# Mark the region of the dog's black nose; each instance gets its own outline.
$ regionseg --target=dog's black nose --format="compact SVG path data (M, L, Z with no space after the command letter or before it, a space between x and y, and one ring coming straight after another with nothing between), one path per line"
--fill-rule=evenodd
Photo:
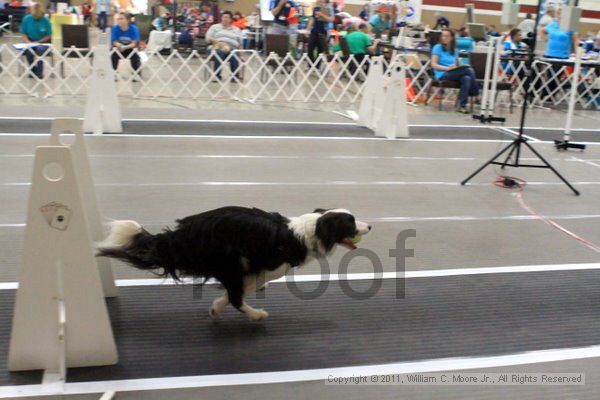
M368 225L368 229L369 231L373 228L372 227L371 225Z

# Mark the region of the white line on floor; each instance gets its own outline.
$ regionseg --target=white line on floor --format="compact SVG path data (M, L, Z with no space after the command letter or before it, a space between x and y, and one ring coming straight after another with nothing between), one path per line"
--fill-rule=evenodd
M354 137L332 136L312 136L260 135L204 135L182 134L158 134L154 135L146 134L103 134L95 136L85 136L89 138L117 137L140 138L177 138L200 139L248 139L297 140L344 140L367 141L377 141L418 142L465 142L484 143L488 142L492 143L507 142L507 140L468 139L436 139L414 138L389 139L382 137L364 137L358 136ZM46 133L0 133L0 136L21 136L25 137L32 136L34 137L51 136Z
M398 272L368 273L334 274L325 275L313 274L301 275L303 274L289 275L270 282L271 283L302 282L337 281L370 280L376 279L423 278L454 276L479 275L505 273L518 273L564 271L587 270L596 270L600 269L600 263L584 263L578 264L535 265L517 266L470 268L461 268L439 269L415 271L407 271L403 274ZM145 286L154 286L199 283L203 281L184 278L181 282L177 282L171 279L167 279L147 278L148 279L124 279L116 280L117 286L122 287ZM13 290L18 288L18 282L0 282L0 290ZM209 280L206 284L214 284L218 282L213 280Z
M306 182L262 182L240 181L204 181L202 182L176 182L154 183L99 183L95 186L112 187L176 187L199 186L461 186L460 182L414 181L416 182L396 181L380 181L368 182L346 181ZM10 182L6 183L0 183L0 187L26 187L32 184L28 182ZM562 185L562 182L528 182L527 185L531 186L552 185ZM600 182L587 181L570 182L574 185L588 186L591 185L600 185ZM484 182L485 183L470 183L466 186L489 186L493 184Z
M592 166L600 168L600 164L595 163L590 160L579 158L573 156L569 159L566 160L570 161L574 161L586 164Z
M517 137L519 136L519 132L516 131L509 128L503 127L497 127L497 129L502 130L500 131L506 132L515 137ZM524 134L523 137L533 142L540 142L542 141L534 137L527 135Z
M169 123L173 122L182 123L197 123L230 124L254 124L277 125L314 125L337 126L348 126L359 127L356 123L348 122L337 122L301 121L283 121L261 120L238 120L216 119L165 119L139 118L123 118L122 122L162 122ZM46 117L27 117L28 120L53 120L56 118ZM0 117L0 120L19 120L23 118L4 117Z
M338 377L405 374L492 368L585 359L600 357L600 346L541 350L494 356L459 357L375 365L269 372L192 376L165 378L137 379L68 383L64 384L64 392L59 393L48 390L41 385L29 385L0 387L0 398L34 396L57 394L70 395L92 393L157 390L245 385L268 384L313 381L318 381L322 384L332 377Z

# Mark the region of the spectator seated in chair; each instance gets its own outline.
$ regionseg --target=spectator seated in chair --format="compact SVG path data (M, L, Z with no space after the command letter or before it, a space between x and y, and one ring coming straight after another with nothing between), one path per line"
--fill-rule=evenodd
M221 23L212 25L206 34L206 39L208 43L212 45L213 50L215 50L212 60L213 61L217 79L221 80L221 64L229 55L232 51L240 48L241 44L241 30L232 25L233 17L231 11L223 11L221 18ZM239 79L239 59L232 53L228 60L232 74L237 74Z
M465 66L459 67L458 60L458 51L456 47L456 40L454 31L447 29L443 29L440 39L440 42L433 47L431 61L434 72L434 78L442 82L447 81L460 83L459 104L459 112L466 114L470 112L466 108L469 96L479 96L479 86L472 68Z
M380 13L375 15L370 18L369 23L371 25L372 31L377 37L383 34L389 35L389 31L391 27L391 19L390 14L386 13Z
M36 75L39 79L43 79L43 60L39 59L34 65L34 59L38 56L44 55L49 49L48 43L50 42L52 33L50 20L45 15L44 10L40 3L35 3L31 9L31 13L25 16L21 24L20 29L24 42L30 46L24 50L24 54L30 67L31 74Z
M517 51L523 51L528 49L528 47L523 41L521 30L518 28L513 28L510 32L510 36L504 43L504 55L507 56L513 55ZM513 68L509 64L508 62L502 62L502 66L506 73L510 75L514 74ZM525 71L521 70L518 75L521 79L525 77Z
M464 51L472 54L474 47L474 42L473 38L471 38L469 33L466 27L462 27L458 30L457 47L458 51Z
M361 23L357 30L355 25L348 26L347 30L348 34L344 36L350 52L354 57L357 63L361 63L362 61L367 55L376 53L377 46L380 41L379 39L375 39L372 41L367 34L368 26L366 23ZM334 51L341 51L341 47L339 43L334 46Z
M343 38L347 46L347 50L354 59L354 63L350 62L348 65L349 72L353 75L358 67L362 68L367 75L369 65L368 61L362 64L364 59L370 55L375 55L377 51L377 47L380 41L380 39L371 40L368 35L368 24L362 22L357 29L357 25L349 25L347 28L347 33ZM341 40L333 48L334 51L342 51ZM356 79L362 79L359 75Z
M111 32L111 41L114 50L111 57L113 69L116 70L118 66L119 59L129 57L133 70L138 76L140 72L141 63L139 55L135 50L140 39L140 34L137 26L131 23L132 18L130 14L121 12L116 15L116 25L113 26Z
M232 25L240 29L240 30L244 30L247 29L248 20L238 11L236 11L233 15L233 20Z

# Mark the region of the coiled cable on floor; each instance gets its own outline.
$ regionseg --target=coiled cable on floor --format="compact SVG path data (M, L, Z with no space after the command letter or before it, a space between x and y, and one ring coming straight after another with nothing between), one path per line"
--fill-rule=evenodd
M499 176L493 184L499 187L506 189L513 189L518 190L514 193L520 206L529 213L556 229L565 234L578 241L587 247L596 252L600 253L600 246L593 243L581 237L560 225L547 216L539 213L527 204L523 198L523 194L524 188L527 183L526 181L520 178L508 176Z

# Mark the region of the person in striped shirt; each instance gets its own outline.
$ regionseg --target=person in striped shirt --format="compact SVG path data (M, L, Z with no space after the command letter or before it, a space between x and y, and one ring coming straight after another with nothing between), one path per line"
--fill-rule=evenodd
M221 16L221 23L212 25L206 33L206 39L208 43L212 45L214 52L213 58L214 66L217 78L221 80L222 63L229 55L232 51L240 48L241 44L241 33L240 29L232 25L233 17L231 11L224 11ZM239 61L235 55L232 53L228 60L232 74L238 75Z

